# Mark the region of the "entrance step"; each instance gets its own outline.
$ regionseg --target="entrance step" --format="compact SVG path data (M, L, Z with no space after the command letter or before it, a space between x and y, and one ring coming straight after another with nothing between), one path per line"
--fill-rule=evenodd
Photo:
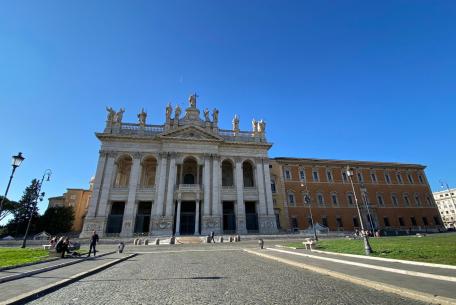
M201 237L195 237L188 236L184 237L176 237L176 243L181 244L198 244L203 242Z

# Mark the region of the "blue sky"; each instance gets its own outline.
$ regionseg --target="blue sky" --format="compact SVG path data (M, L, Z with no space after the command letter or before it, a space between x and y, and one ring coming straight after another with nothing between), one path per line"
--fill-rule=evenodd
M188 95L196 91L199 95L198 106L220 109L220 127L230 128L233 115L239 113L241 129L249 129L252 117L266 119L268 139L274 143L269 156L283 156L404 162L425 164L432 189L439 190L439 179L446 179L451 186L456 186L455 144L456 72L456 2L450 1L141 1L91 1L2 1L0 5L0 111L2 122L0 152L0 192L4 192L11 169L10 156L22 150L26 159L17 171L8 197L18 200L32 178L41 176L45 169L52 168L53 178L42 188L50 196L61 195L67 187L85 188L95 171L99 146L93 132L103 130L106 106L125 107L124 121L136 122L136 115L143 106L148 111L148 123L163 124L165 106L169 101L186 107ZM40 205L42 213L47 204L46 200Z

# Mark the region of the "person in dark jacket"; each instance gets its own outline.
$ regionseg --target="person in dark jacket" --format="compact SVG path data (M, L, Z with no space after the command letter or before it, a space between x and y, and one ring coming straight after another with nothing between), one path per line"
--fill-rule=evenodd
M93 253L95 257L96 254L96 244L98 243L99 239L98 233L97 235L95 230L93 233L90 240L90 246L88 256L89 256L89 258L93 248Z

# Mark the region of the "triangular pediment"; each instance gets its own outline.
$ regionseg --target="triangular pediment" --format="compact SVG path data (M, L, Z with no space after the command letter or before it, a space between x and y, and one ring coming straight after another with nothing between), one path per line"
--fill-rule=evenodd
M158 138L167 139L192 140L195 141L223 141L223 139L217 135L215 135L208 131L200 127L196 126L185 126L181 127L167 131L158 136L160 137Z

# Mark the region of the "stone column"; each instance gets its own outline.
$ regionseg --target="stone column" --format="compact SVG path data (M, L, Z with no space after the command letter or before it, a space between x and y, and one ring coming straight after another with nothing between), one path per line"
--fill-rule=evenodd
M212 221L210 214L210 205L211 191L210 162L210 155L205 155L203 174L203 187L204 191L203 198L203 206L202 227L201 234L208 235L211 231L213 229L208 226Z
M245 209L244 198L243 194L244 188L242 164L242 159L236 159L235 172L235 179L237 198L236 212L237 212L236 218L237 222L237 234L247 234L246 224Z
M222 217L221 212L221 204L220 200L221 196L220 181L220 156L214 154L213 158L212 177L212 209L213 231L218 235L221 231L221 221Z
M267 215L266 206L265 192L264 183L263 167L262 160L260 159L256 161L255 169L256 171L256 178L258 194L259 201L258 202L259 211L258 212L259 216Z
M200 210L200 201L198 198L196 201L196 206L195 213L196 211L195 218L195 226L194 235L201 235L199 234L199 230Z
M176 155L172 153L169 168L168 182L167 187L166 209L165 217L171 217L173 216L174 200L174 195L176 179Z
M129 185L128 198L127 203L125 207L123 220L122 229L120 236L125 237L129 237L133 235L134 217L135 208L136 202L136 193L139 180L141 173L141 155L138 153L133 155L133 162L130 174Z
M109 198L109 192L112 187L113 181L113 175L115 172L115 154L112 153L108 154L108 159L106 163L106 167L105 174L103 179L103 183L99 203L96 212L96 217L106 217L107 207L108 202Z
M176 230L175 235L178 236L180 235L180 222L181 206L181 201L182 200L178 199L177 204L176 221Z
M103 218L99 219L96 218L96 214L98 206L100 201L100 197L102 189L102 182L103 184L107 165L108 153L104 151L100 151L95 178L92 194L86 218L85 219L83 228L79 237L83 238L91 236L92 230L96 230L99 235L103 235L103 224L105 220Z
M278 232L276 220L273 208L273 204L272 193L270 182L271 181L270 174L269 163L267 159L263 159L262 161L264 185L265 193L266 205L265 203L266 211L266 215L261 216L259 221L260 225L260 233L267 234L274 234Z

